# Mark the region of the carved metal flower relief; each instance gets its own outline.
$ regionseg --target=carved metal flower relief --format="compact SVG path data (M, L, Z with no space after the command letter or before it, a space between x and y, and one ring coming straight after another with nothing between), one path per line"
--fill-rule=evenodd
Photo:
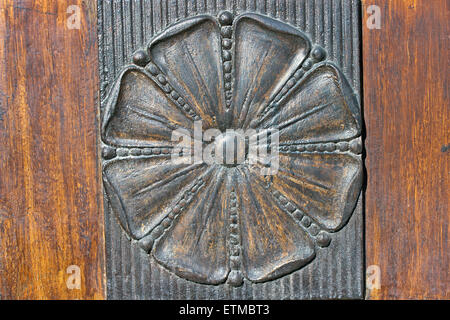
M183 278L200 283L241 285L244 279L254 282L271 280L303 267L315 258L316 250L329 245L330 235L343 227L353 212L362 185L361 132L359 105L346 79L336 66L325 61L325 51L319 47L312 48L307 36L292 26L258 14L245 14L235 17L224 11L218 18L204 15L188 19L171 26L150 42L147 48L136 52L133 65L126 66L119 76L108 96L102 124L103 155L104 159L103 177L105 189L113 211L128 236L137 241L165 268ZM266 176L260 175L261 163L250 164L246 161L232 165L175 162L170 158L178 143L171 140L173 130L181 128L192 134L197 120L202 120L203 130L215 128L223 132L227 129L279 129L279 167L277 174ZM192 153L188 152L181 157L190 157Z

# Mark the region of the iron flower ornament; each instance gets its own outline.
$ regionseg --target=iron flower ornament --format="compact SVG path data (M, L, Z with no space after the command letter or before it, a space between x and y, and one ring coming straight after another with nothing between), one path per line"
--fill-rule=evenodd
M124 231L152 255L157 262L180 277L199 283L241 285L245 279L252 282L270 281L299 269L312 261L320 247L327 247L331 240L330 234L340 230L346 223L354 210L361 188L362 181L360 108L352 89L339 68L325 60L327 54L321 47L313 47L306 35L290 25L265 16L249 13L234 17L230 12L223 12L217 17L203 15L187 19L171 26L152 40L146 48L135 53L132 64L123 69L108 95L102 121L103 156L105 160L103 171L104 186L110 205ZM236 162L230 165L185 162L178 163L171 160L177 142L172 140L173 130L181 129L192 134L195 121L201 121L204 130L215 128L223 132L227 129L279 130L278 170L275 175L260 175L261 163ZM180 157L191 157L189 152Z

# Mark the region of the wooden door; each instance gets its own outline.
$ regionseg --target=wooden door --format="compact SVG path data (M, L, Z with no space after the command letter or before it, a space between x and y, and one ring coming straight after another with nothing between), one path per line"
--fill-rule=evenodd
M364 221L365 251L361 245L361 276L355 282L364 281L364 270L368 270L369 284L361 283L361 296L370 299L447 299L449 290L448 267L448 123L449 119L448 78L448 1L379 0L351 1L324 0L224 1L153 1L149 0L93 1L1 0L0 5L0 75L0 299L99 299L127 297L136 298L150 286L132 275L145 273L145 264L134 263L143 257L138 244L127 247L127 236L118 233L119 224L106 216L109 205L102 188L102 151L100 141L102 123L101 102L114 82L107 75L118 61L109 64L110 50L115 50L115 56L131 57L134 50L108 42L115 36L135 44L150 40L154 30L183 15L228 11L233 12L256 12L293 25L317 43L333 37L335 21L343 22L341 40L333 43L335 59L347 78L358 74L356 67L362 61L361 78L350 78L353 89L361 93L366 183L358 207L365 220L351 220L355 228ZM130 32L114 33L114 22L125 28L147 30L135 38ZM269 298L296 297L274 287ZM353 48L353 56L345 67L347 56L338 56L340 48ZM337 292L354 280L349 272L348 282L331 281ZM149 28L136 27L143 22L149 22ZM136 17L130 24L125 23L130 16ZM114 276L121 278L112 287ZM359 233L349 233L357 238Z

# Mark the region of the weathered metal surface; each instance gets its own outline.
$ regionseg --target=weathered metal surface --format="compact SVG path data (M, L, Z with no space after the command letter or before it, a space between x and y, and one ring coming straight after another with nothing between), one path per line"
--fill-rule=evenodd
M99 1L99 33L102 88L101 129L105 199L108 293L111 298L189 299L230 298L248 299L347 298L362 297L363 283L361 187L362 183L361 115L359 101L359 14L357 1L123 1ZM233 161L225 164L190 161L195 148L195 139L181 151L177 142L171 139L173 131L182 129L191 136L195 135L195 121L201 121L202 132L216 128L220 133L213 142L201 140L201 147L225 148L236 140L225 130L276 130L280 144L276 146L277 172L261 174L261 170L273 164L251 162L248 142L235 149ZM173 154L188 161L174 163Z

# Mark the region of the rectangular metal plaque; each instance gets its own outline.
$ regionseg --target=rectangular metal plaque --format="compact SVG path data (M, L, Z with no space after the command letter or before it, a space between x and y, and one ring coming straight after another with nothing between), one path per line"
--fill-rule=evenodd
M360 91L360 2L353 0L98 0L98 25L100 80L100 117L106 245L107 293L109 299L320 299L363 298L364 284L362 188L363 180Z

